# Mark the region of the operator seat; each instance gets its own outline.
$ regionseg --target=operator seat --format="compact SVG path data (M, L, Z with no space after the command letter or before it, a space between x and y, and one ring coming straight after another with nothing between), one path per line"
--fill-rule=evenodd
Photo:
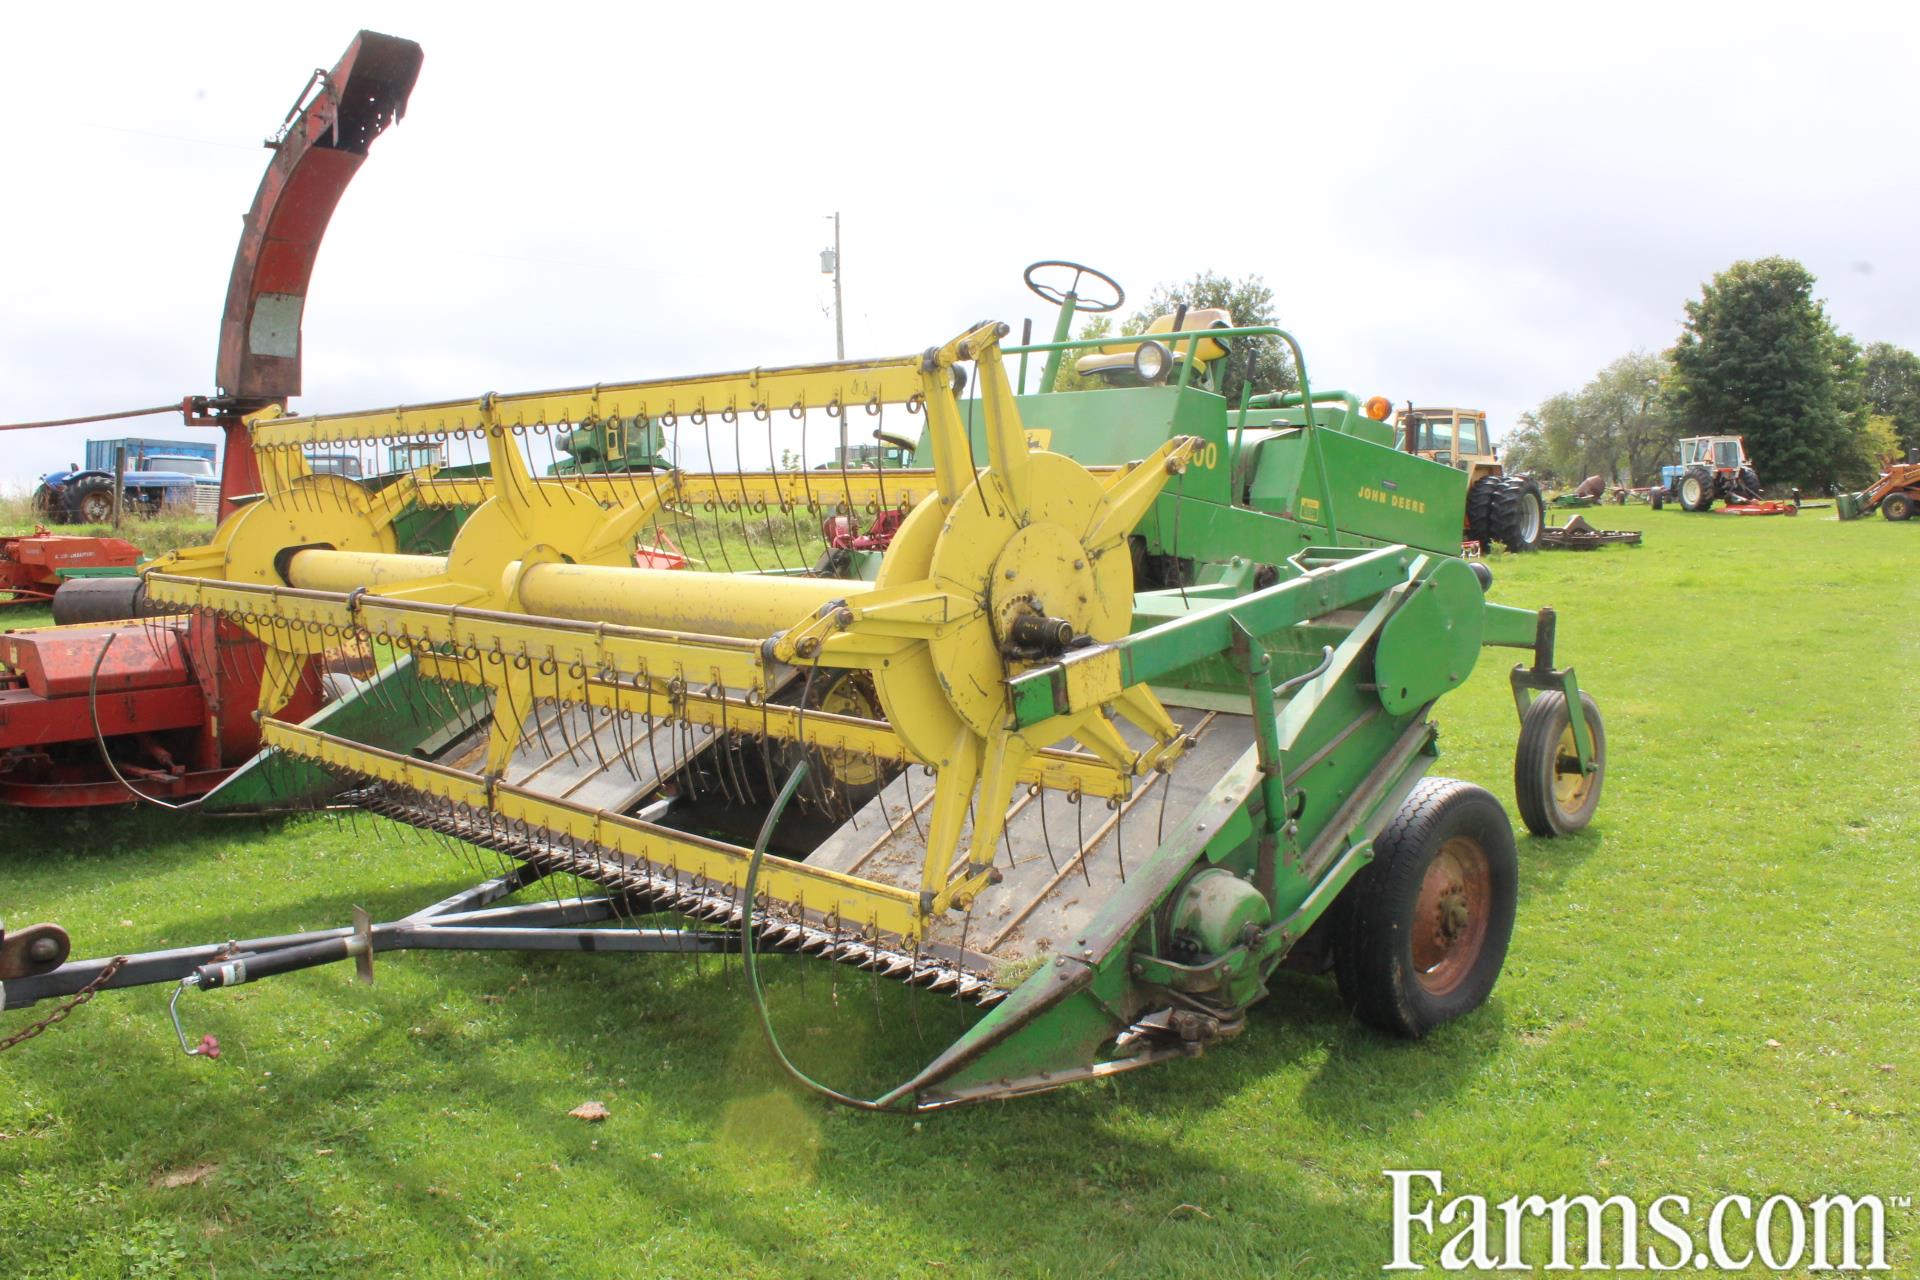
M1140 342L1110 343L1077 360L1074 369L1080 376L1095 376L1105 372L1132 368ZM1177 363L1187 358L1187 341L1175 342L1167 340L1174 332L1175 314L1169 313L1157 317L1146 329L1147 336L1158 336L1174 357L1169 369L1169 378L1177 377ZM1186 332L1233 327L1230 313L1224 308L1189 309L1178 332ZM1227 347L1218 340L1203 338L1193 344L1193 355L1199 364L1204 365L1225 355Z

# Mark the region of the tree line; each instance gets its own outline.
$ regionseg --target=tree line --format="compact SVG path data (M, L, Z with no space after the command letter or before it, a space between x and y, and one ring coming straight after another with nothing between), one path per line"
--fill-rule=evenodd
M1510 468L1565 481L1598 474L1614 482L1644 485L1656 480L1661 464L1675 461L1679 438L1708 435L1740 435L1764 483L1816 490L1860 484L1874 474L1882 457L1920 447L1920 356L1886 341L1862 345L1836 329L1813 290L1816 278L1797 260L1773 257L1735 263L1704 285L1700 297L1686 302L1686 321L1675 345L1660 354L1637 350L1612 361L1582 388L1548 397L1507 436L1504 458Z

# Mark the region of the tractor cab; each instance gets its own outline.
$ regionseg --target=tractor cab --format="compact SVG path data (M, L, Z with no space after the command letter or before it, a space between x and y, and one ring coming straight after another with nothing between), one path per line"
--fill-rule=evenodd
M1498 470L1484 411L1458 408L1415 408L1410 405L1395 416L1405 451L1469 472L1475 477L1487 470Z
M1698 464L1712 467L1716 470L1737 472L1740 468L1749 465L1744 449L1743 437L1737 436L1687 438L1681 441L1681 467Z
M310 453L306 456L308 465L314 475L334 475L357 480L363 477L363 468L358 455L342 453Z
M659 423L641 417L624 416L590 420L556 436L557 446L561 454L548 466L548 474L558 476L648 471L666 466L664 432Z
M438 443L412 441L388 447L388 472L409 472L421 469L441 469L445 464L445 446Z

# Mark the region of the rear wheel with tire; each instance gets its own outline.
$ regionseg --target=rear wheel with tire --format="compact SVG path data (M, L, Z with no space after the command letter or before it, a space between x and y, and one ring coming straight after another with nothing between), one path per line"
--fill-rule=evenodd
M1393 1034L1415 1039L1485 1003L1503 965L1516 913L1518 868L1512 829L1501 804L1483 788L1449 778L1423 779L1375 842L1372 862L1360 871L1341 896L1344 914L1335 941L1336 978L1343 1001L1362 1022Z
M1502 477L1492 505L1490 533L1511 552L1531 551L1538 547L1545 524L1544 500L1539 484L1529 476L1510 475Z
M1483 552L1491 550L1493 541L1492 520L1494 507L1501 490L1503 477L1489 473L1473 481L1469 490L1466 503L1466 536L1468 540L1479 543Z
M1901 521L1909 519L1913 515L1915 504L1913 496L1903 493L1893 493L1882 499L1881 512L1884 518L1891 521Z
M113 507L113 481L103 477L94 477L77 481L68 501L68 510L71 521L78 524L105 524L111 520Z
M1710 468L1697 465L1688 468L1679 479L1677 486L1679 500L1684 510L1695 512L1703 512L1709 509L1716 495L1715 475Z
M1593 747L1594 771L1581 773L1565 693L1547 691L1534 698L1523 717L1515 755L1515 787L1517 804L1524 824L1536 836L1568 835L1587 826L1599 802L1605 773L1606 753L1604 726L1594 700L1582 691L1581 704Z

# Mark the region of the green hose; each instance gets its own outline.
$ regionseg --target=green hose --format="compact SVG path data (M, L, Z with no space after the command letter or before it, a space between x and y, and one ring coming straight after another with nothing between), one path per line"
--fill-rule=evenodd
M775 800L760 830L746 871L741 925L743 956L749 989L768 1045L783 1068L800 1085L841 1105L868 1111L912 1114L917 1108L911 1103L904 1106L856 1098L819 1083L800 1070L785 1053L778 1040L770 1019L759 977L752 921L755 883L774 829L788 804L808 773L808 761L801 759Z

